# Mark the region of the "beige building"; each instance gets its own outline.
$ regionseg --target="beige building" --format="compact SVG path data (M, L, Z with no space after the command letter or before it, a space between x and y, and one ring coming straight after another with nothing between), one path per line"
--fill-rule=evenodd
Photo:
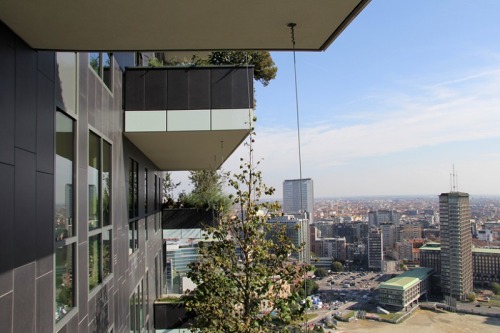
M468 293L473 290L472 256L472 237L470 227L470 214L469 196L467 193L459 192L451 192L449 193L442 193L439 197L440 231L441 243L441 289L444 295L448 295L458 299L464 299Z
M418 302L419 298L424 295L429 291L430 282L430 277L433 271L431 268L416 268L412 270L405 272L394 278L380 284L379 291L379 301L380 305L392 308L405 309L419 303Z

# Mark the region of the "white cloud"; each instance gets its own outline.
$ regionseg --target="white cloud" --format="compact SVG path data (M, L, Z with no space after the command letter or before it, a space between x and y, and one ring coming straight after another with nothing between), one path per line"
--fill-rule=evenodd
M301 128L301 150L304 169L306 173L302 176L315 178L316 188L339 185L331 183L335 176L331 169L340 166L346 167L368 158L375 158L417 149L455 143L470 142L500 137L500 70L489 70L476 75L468 75L461 78L451 79L421 87L415 89L412 95L399 93L381 95L377 97L378 102L372 98L365 100L373 105L374 113L368 118L359 118L359 122L342 128L335 124L324 124ZM263 173L273 186L279 187L284 179L299 177L297 138L296 129L273 126L269 124L258 124L255 150L257 157L264 157ZM229 161L224 169L235 169L237 161ZM352 114L352 120L356 117L356 110L344 110ZM241 149L234 155L241 156ZM357 175L351 174L352 179L356 179Z

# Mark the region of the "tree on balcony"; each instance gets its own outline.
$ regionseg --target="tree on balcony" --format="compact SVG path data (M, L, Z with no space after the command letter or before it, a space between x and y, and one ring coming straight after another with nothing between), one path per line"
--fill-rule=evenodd
M234 189L233 204L240 208L237 213L224 216L216 227L208 228L206 242L199 243L200 260L189 265L191 271L186 275L198 286L185 299L186 309L195 313L195 322L192 332L285 332L293 326L291 322L302 317L304 309L300 304L300 298L297 292L308 266L289 261L290 254L299 250L286 235L286 230L278 224L267 224L268 212L278 211L277 203L260 202L261 195L273 195L274 189L263 184L260 171L254 166L252 145L253 135L247 144L250 152L248 161L242 159L241 172L228 178L228 183Z

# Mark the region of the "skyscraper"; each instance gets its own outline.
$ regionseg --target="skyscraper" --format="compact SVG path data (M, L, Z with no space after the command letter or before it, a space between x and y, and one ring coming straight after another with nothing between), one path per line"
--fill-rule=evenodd
M297 216L291 215L284 215L271 218L268 221L268 223L285 225L286 229L286 233L289 238L294 245L298 247L302 247L300 251L296 253L292 253L291 256L303 262L310 263L310 247L311 249L310 235L309 222L307 218L303 218L297 214ZM269 236L273 237L272 235Z
M283 183L283 211L287 214L291 214L305 212L309 213L309 219L312 224L313 220L314 201L313 188L313 180L310 178L306 178L302 179L285 180Z
M467 294L473 290L472 253L471 249L472 245L472 239L470 227L470 214L469 196L467 193L459 192L451 192L449 193L442 193L439 197L440 230L441 244L441 289L444 295L453 297L457 299L463 299Z
M383 235L379 229L374 228L370 230L368 237L368 266L370 270L383 270L383 262L384 258L383 253Z

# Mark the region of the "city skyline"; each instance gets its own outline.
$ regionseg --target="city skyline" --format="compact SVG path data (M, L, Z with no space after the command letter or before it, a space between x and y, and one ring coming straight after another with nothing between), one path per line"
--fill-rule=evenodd
M315 197L383 196L394 195L436 195L451 190L449 177L454 164L458 175L458 189L474 195L500 195L500 154L497 149L500 137L500 98L497 93L500 86L500 46L496 41L500 28L494 14L500 10L500 3L490 1L473 3L462 1L421 2L417 1L387 1L371 3L325 53L297 52L299 104L301 126L302 178L312 178L316 182ZM299 178L292 52L273 52L272 56L278 68L277 78L266 87L256 84L257 115L255 151L256 158L263 159L260 167L266 184L276 188L276 199L282 194L282 180ZM226 171L238 170L240 157L246 157L245 147L240 147L221 168ZM181 174L179 179L187 186L187 177Z

